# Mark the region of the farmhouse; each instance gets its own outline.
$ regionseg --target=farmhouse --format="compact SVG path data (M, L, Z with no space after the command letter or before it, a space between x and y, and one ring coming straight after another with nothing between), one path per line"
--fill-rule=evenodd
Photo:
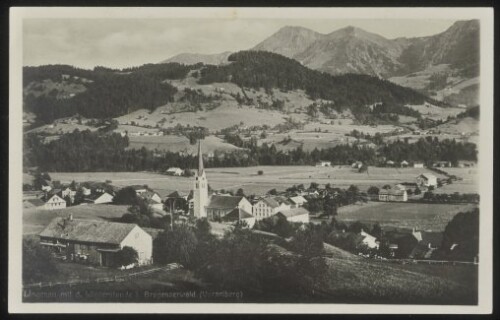
M326 161L322 160L316 163L316 167L331 167L331 161Z
M76 194L76 190L71 189L73 188L67 187L61 191L61 194L62 198L70 197L72 203Z
M283 210L279 211L276 215L279 216L279 215L283 216L290 222L296 222L309 223L309 211L306 209L302 207L298 208L295 208L287 210Z
M408 200L408 197L406 189L404 186L398 184L392 188L388 189L380 189L378 197L379 197L379 201L391 201L404 202Z
M82 220L72 219L71 215L69 218L58 217L52 220L50 224L39 234L40 238L40 244L51 249L55 253L60 255L71 261L80 261L102 266L115 266L114 258L117 253L126 246L131 247L137 251L138 255L138 265L144 265L152 263L152 236L135 224L117 223L102 221Z
M266 198L261 198L258 202L253 205L252 209L252 213L254 217L258 220L261 220L269 217L277 213L280 206L280 204L272 197L264 197Z
M101 204L110 203L112 202L114 197L108 193L106 192L102 193L95 193L88 196L84 198L84 201L88 203L97 204Z
M414 162L413 167L416 168L424 168L424 164L421 162Z
M404 160L400 163L401 167L408 167L409 163L405 160Z
M166 174L174 176L180 176L184 174L184 170L181 169L177 167L170 167L166 172Z
M428 187L437 185L437 177L432 174L427 173L423 173L416 178L417 182L418 185Z
M299 195L299 196L290 197L289 199L292 203L293 204L292 207L302 207L307 201L304 197Z
M66 201L60 197L58 195L54 194L47 200L44 206L45 209L48 210L54 210L59 209L66 208Z
M221 219L230 213L235 209L251 214L252 210L252 205L245 197L241 196L232 196L212 195L206 208L207 217L211 220Z
M148 191L148 187L144 185L133 185L131 186L130 186L136 193L139 197L142 193L144 193Z

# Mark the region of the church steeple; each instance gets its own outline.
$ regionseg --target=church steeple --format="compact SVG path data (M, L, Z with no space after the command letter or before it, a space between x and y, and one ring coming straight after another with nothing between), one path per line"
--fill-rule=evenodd
M198 143L198 176L200 176L202 175L204 170L203 161L201 146L201 140L199 140Z
M208 182L204 170L202 153L201 146L201 141L199 141L198 146L198 170L195 176L194 186L193 190L194 206L194 216L197 218L202 218L207 216L206 211L206 207L209 201L208 192Z

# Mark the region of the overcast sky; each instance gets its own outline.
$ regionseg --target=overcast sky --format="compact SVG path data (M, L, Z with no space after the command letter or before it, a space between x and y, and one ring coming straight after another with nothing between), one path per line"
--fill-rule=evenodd
M92 68L96 65L119 68L159 62L180 53L187 52L210 54L228 51L237 51L251 48L283 27L289 25L306 27L321 33L329 33L338 29L351 25L379 34L387 38L428 36L445 31L455 21L451 20L384 20L294 19L236 19L232 20L212 19L25 19L23 27L23 64L32 66L48 64L68 64L85 68Z

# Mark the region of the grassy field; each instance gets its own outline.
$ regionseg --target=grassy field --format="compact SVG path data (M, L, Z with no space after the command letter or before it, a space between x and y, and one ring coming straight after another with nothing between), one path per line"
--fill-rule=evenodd
M118 218L127 212L128 206L122 205L110 205L102 204L94 205L90 204L86 205L75 206L57 210L45 210L36 208L26 209L23 210L23 234L27 235L30 234L37 234L43 230L50 222L53 218L60 216L65 217L72 213L74 219L104 220L110 218Z
M85 292L85 295L65 297L65 302L75 301L124 302L254 302L271 303L281 302L296 303L379 303L410 304L477 304L477 266L427 265L401 265L364 259L327 244L326 249L330 257L326 259L328 269L321 290L315 297L295 296L287 293L249 292L242 287L240 299L234 297L226 298L207 298L200 295L201 290L211 290L211 286L197 278L191 271L183 269L130 278L123 282L97 283L76 285L71 288L66 286L42 289L46 292L56 292L70 290L74 292ZM121 273L122 271L90 267L68 263L59 263L60 277L69 277L73 275L83 279L85 277L110 276ZM38 290L33 288L31 295L24 301L62 301L56 297L38 298L36 294ZM107 295L102 297L102 292L112 292L119 293L132 292L135 294L120 297ZM192 296L176 296L168 295L169 292L187 292L191 292ZM161 296L150 294L162 292Z
M344 254L340 257L328 258L327 262L330 270L326 284L329 297L324 299L331 299L336 302L355 303L386 303L409 304L477 304L477 266L427 265L405 265L391 264L384 262L378 262L367 259L360 259L354 256L350 257Z
M138 149L144 148L151 150L157 149L162 151L179 152L183 151L192 154L197 154L197 144L191 145L188 138L184 136L166 135L168 136L129 136L129 148ZM228 143L217 137L213 136L207 136L203 141L203 149L205 153L213 152L216 150L224 152L232 151L240 149L240 148Z
M351 205L339 208L337 219L346 222L361 221L367 223L373 223L378 222L383 226L388 226L410 228L414 227L421 230L443 231L447 224L458 212L471 210L477 205L469 204L435 204L403 203L370 202L365 204L361 204Z
M415 178L420 174L427 172L434 173L426 169L404 168L384 168L370 167L366 173L359 173L348 166L322 167L306 166L258 166L253 167L207 168L207 177L212 188L217 189L236 190L242 187L247 194L262 194L274 188L281 192L295 184L303 184L307 186L312 182L317 182L323 187L327 182L337 187L348 187L352 184L357 185L361 190L365 190L370 186L382 187L387 184L393 184L403 182L415 182ZM145 172L91 172L89 173L50 173L52 179L64 182L93 180L98 181L111 180L113 185L120 187L136 184L146 184L155 190L163 197L174 191L188 192L192 189L193 178L167 176L155 173ZM464 190L476 190L476 170L464 168L457 168L452 172L458 176L463 176L464 180L445 187L451 190L455 187ZM256 175L259 170L263 171L264 175ZM436 174L439 178L445 176Z

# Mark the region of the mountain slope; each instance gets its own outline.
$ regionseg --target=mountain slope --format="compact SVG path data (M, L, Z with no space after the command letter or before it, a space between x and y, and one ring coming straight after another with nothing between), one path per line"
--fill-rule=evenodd
M227 57L232 53L228 51L217 54L206 54L186 53L182 53L165 60L159 63L176 63L188 65L193 65L199 63L210 65L217 65L227 63Z
M279 54L289 58L293 58L298 54L302 52L310 45L324 37L324 35L306 28L293 26L287 26L282 28L274 34L252 48L252 50L259 51L267 51Z
M242 87L258 89L263 87L267 90L274 88L286 91L298 89L303 90L313 99L323 99L335 102L332 108L338 111L349 109L357 114L368 113L372 111L368 106L373 104L382 102L388 105L401 107L406 104L421 104L425 102L436 103L437 102L417 92L371 76L353 74L334 76L307 68L296 61L271 52L247 51L242 51L231 55L228 59L233 63L223 66L208 66L201 70L200 84L207 84L219 82L232 82Z
M306 50L294 56L294 58L306 66L310 68L334 74L351 73L358 73L367 74L385 77L396 72L401 66L397 59L403 49L401 44L387 39L381 36L367 32L361 29L352 27L347 27L331 33L323 37L309 46Z

